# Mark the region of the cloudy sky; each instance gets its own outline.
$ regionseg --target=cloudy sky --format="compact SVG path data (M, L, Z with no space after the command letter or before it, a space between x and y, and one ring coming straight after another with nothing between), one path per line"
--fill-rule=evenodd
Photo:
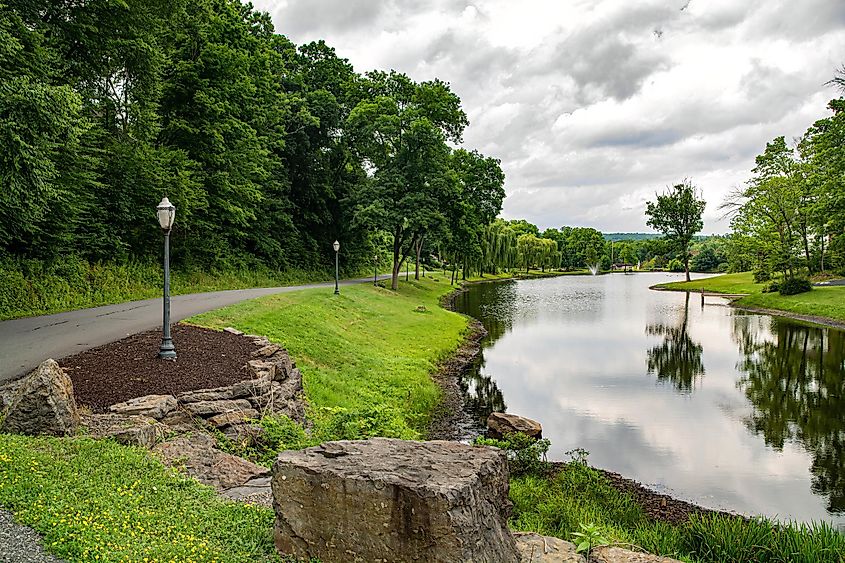
M438 1L386 0L255 0L256 8L272 13L277 30L299 44L323 38L360 71L393 68L421 81L437 77L449 82L462 100L471 124L464 134L464 145L500 159L507 176L504 217L527 219L541 226L583 225L611 231L645 231L644 204L659 189L688 177L703 190L706 201L705 232L723 232L728 228L717 208L727 191L746 180L755 157L774 136L798 137L815 120L826 115L826 103L837 91L825 84L845 62L845 0L532 0Z

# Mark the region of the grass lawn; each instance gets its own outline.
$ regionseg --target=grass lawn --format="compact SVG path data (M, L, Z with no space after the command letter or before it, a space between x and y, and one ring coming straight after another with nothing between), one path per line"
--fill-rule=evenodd
M41 534L49 551L68 561L229 562L259 562L282 561L275 553L271 531L274 516L272 510L223 500L214 490L165 467L145 450L123 446L107 440L97 441L86 438L37 438L0 434L0 505L14 513L16 520L33 528Z
M754 283L752 273L727 274L688 282L677 282L662 284L658 287L674 290L709 291L720 293L748 294L735 302L740 306L763 308L801 315L823 317L841 322L845 321L845 286L815 287L809 292L791 296L783 296L778 293L761 293L766 284Z
M418 439L425 436L432 412L439 399L440 390L431 377L437 363L458 347L467 327L467 318L439 307L439 298L454 289L443 277L429 275L419 281L401 282L397 292L367 284L344 287L338 297L329 289L309 290L271 296L241 303L194 317L189 322L213 328L232 326L249 333L264 335L287 348L303 373L305 391L312 410L317 439L359 438L375 435Z

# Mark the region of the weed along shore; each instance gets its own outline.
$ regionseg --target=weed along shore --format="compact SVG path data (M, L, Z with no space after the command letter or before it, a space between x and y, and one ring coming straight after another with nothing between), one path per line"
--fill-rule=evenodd
M769 283L755 283L751 272L726 274L685 282L664 283L656 285L652 289L663 290L698 292L704 291L724 295L730 299L733 306L744 310L787 317L803 321L811 322L839 328L845 328L845 286L814 286L811 291L794 295L782 295L776 292L765 292Z
M211 432L215 448L248 464L252 472L268 468L283 450L298 450L331 441L379 437L417 440L457 438L481 430L463 411L459 376L476 355L485 332L479 321L448 309L461 290L435 271L417 281L401 282L396 292L372 283L343 287L338 296L323 288L267 296L192 317L180 329L256 334L253 355L283 354L296 362L283 369L301 373L305 419L303 424L283 414L265 414L257 422L262 439L249 442L225 432ZM0 505L42 536L45 550L69 561L113 560L260 562L295 561L278 557L273 541L274 515L267 502L232 502L175 468L169 468L146 449L83 435L61 438L0 434ZM547 442L515 434L498 441L478 440L502 448L510 461L510 528L588 545L584 553L607 544L687 561L840 561L845 549L843 536L827 524L791 526L708 511L652 492L619 476L590 467L576 450L570 463L546 462ZM178 393L180 405L214 393L188 391ZM262 360L250 365L259 370L269 369ZM227 386L215 392L220 396L233 391ZM126 339L127 345L143 339Z

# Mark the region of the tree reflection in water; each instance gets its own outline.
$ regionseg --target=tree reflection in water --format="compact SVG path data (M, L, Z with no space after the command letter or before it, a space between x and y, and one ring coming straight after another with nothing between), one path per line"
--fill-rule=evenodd
M737 366L743 376L737 384L753 406L753 412L745 422L750 430L764 438L766 444L779 450L788 442L799 442L812 456L813 492L828 497L828 511L835 513L845 513L845 400L845 332L801 325L783 319L737 314L733 334L743 356ZM770 330L763 330L756 323L770 323Z
M483 349L493 344L511 330L516 308L516 288L514 283L503 282L492 284L480 284L471 290L457 295L456 309L482 321L487 334L482 343L482 350L462 376L459 382L463 395L465 410L472 415L479 424L479 429L486 425L486 420L491 412L506 412L506 406L503 395L492 376L483 374L484 362Z
M648 374L656 374L658 382L670 382L679 392L690 393L694 390L696 381L699 377L704 375L705 371L702 359L702 346L691 338L688 332L688 316L690 295L687 291L684 310L680 323L676 326L660 323L647 325L646 330L647 335L663 336L663 342L647 351L647 364Z

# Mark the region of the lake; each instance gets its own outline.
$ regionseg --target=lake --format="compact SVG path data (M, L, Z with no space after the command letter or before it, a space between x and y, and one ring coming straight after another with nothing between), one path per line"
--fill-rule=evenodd
M682 279L680 274L643 274L580 276L474 284L456 300L456 309L479 319L489 332L475 366L463 379L467 409L481 421L492 410L510 412L539 420L551 442L550 459L567 460L566 451L581 447L589 451L589 463L638 481L654 489L708 507L747 514L805 521L824 519L845 527L845 332L730 308L725 298L682 293L648 290L650 285Z

